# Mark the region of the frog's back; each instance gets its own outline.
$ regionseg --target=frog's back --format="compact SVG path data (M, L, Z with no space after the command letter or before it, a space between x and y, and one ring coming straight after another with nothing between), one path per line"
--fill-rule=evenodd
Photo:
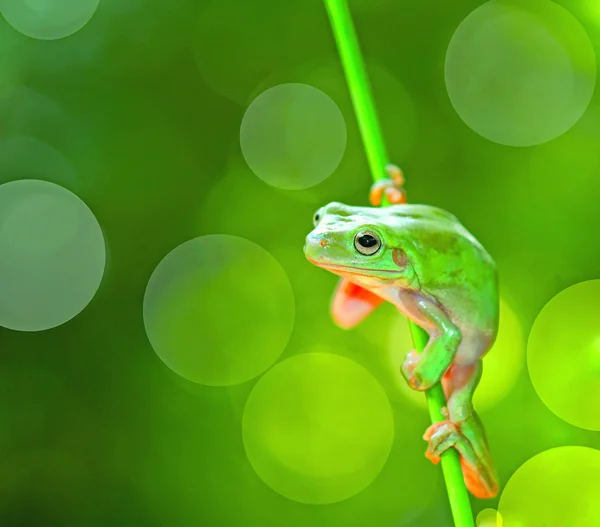
M407 243L418 256L427 257L422 263L427 267L439 263L445 266L450 259L454 259L464 252L470 253L474 251L486 260L492 260L481 245L452 213L442 209L427 205L403 205L390 206L385 209L391 219L388 223L398 235L399 239Z
M443 209L429 205L415 204L401 204L387 207L382 210L401 221L414 221L437 222L461 225L454 215Z
M498 320L498 282L495 262L486 250L455 216L445 210L425 205L397 205L389 208L396 223L395 230L403 244L417 275L422 291L437 299L439 303L447 309L453 311L453 316L462 322L474 325L481 331L496 331Z

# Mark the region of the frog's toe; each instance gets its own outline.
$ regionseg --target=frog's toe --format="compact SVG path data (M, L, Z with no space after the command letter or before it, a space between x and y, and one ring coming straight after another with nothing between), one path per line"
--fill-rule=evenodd
M415 350L411 350L407 355L401 367L401 371L403 376L410 386L414 389L420 390L421 385L421 379L415 375L415 369L419 361L419 355Z
M403 367L405 367L411 371L411 372L418 363L419 361L419 353L415 350L410 350L412 351L408 352L403 363Z
M388 179L380 180L376 182L372 185L370 189L369 200L371 204L376 207L381 205L382 200L387 188L391 185L393 186L393 182Z
M407 378L407 382L412 389L419 391L425 391L431 388L431 384L426 382L424 378L418 373L413 372L412 376L409 378Z
M433 387L437 381L437 379L433 377L425 370L419 367L418 359L413 356L409 356L402 365L401 372L406 381L412 389L420 391L426 391Z
M439 463L440 458L443 453L450 448L455 446L462 436L456 424L448 420L435 423L428 428L423 437L429 443L425 456L435 464Z
M405 193L401 189L394 187L386 187L384 192L387 200L391 204L401 204L406 203L406 198Z
M386 171L389 177L392 181L397 187L401 187L404 183L404 176L402 170L397 165L391 164L386 165Z
M376 182L371 187L369 198L370 202L373 206L379 206L381 203L384 196L390 204L395 204L406 203L406 196L402 186L392 179L384 179Z

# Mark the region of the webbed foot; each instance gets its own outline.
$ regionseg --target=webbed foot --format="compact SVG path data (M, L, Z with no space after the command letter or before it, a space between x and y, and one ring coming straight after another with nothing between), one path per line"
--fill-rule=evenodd
M378 181L372 185L369 198L372 205L378 207L381 203L384 196L390 204L401 204L406 203L406 194L403 188L404 182L404 178L403 173L399 167L390 164L386 166L386 170L390 178Z
M429 365L422 363L422 356L416 351L412 349L407 355L401 367L401 373L411 388L420 391L424 391L429 389L439 381L436 364Z
M458 442L464 439L457 425L449 420L435 423L428 428L422 438L429 443L425 456L435 464L438 464L443 453L450 448L455 446Z
M410 387L416 390L423 390L423 380L418 374L415 374L415 369L419 362L419 355L416 350L412 350L407 354L405 359L401 367L401 372L406 381Z
M478 456L470 441L466 436L470 434L468 429L476 424L470 421L477 418L473 416L463 422L457 423L447 420L433 424L428 428L423 437L429 443L425 456L435 464L439 463L442 454L448 449L453 447L458 451L464 479L468 490L476 497L482 499L488 499L496 496L499 488L493 469L486 460ZM468 428L463 432L462 427Z

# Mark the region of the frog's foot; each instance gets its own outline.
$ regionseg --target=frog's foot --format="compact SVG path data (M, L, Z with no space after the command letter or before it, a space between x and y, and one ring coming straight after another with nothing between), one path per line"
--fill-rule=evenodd
M411 388L420 391L424 391L430 389L440 379L436 378L434 369L419 367L422 363L422 356L416 351L412 349L407 355L401 367L401 373Z
M390 204L397 204L406 203L406 195L403 188L404 182L403 174L400 168L394 165L387 165L385 168L390 178L378 181L372 185L369 198L370 202L373 206L379 206L381 203L384 196Z
M422 438L429 443L425 456L434 464L438 464L440 461L441 454L458 443L458 441L463 439L459 429L457 425L448 420L435 423L428 428Z
M439 463L441 455L452 446L459 452L464 480L468 490L476 497L482 499L492 498L497 495L499 488L492 470L485 462L477 456L473 447L461 430L462 423L458 424L448 420L432 424L422 437L429 443L425 456L435 464Z
M403 376L411 388L417 390L421 390L422 380L419 376L415 375L415 369L419 361L419 355L416 350L412 350L407 354L405 359L401 367L401 371Z

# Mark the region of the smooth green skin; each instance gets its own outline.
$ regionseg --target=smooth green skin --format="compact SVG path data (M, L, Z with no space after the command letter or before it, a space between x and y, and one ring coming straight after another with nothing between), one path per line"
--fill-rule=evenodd
M439 429L430 437L430 450L434 458L451 446L455 447L464 459L478 474L491 495L497 486L484 432L473 408L472 397L481 376L481 360L493 344L497 334L499 311L498 279L495 262L477 240L450 213L431 206L401 204L381 208L348 206L334 201L315 213L315 228L306 238L305 255L314 264L339 275L397 306L400 311L429 334L429 342L421 354L409 353L402 367L403 376L414 389L427 390L444 378L444 388L447 396L449 421L460 427L459 433L453 426ZM381 248L374 255L363 255L355 248L355 237L364 230L374 233L381 239Z

